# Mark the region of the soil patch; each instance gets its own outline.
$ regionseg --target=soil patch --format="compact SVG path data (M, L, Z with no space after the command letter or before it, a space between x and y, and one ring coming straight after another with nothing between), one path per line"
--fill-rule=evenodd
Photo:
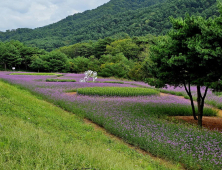
M202 126L208 129L212 130L216 130L222 132L222 118L218 117L203 117L202 120ZM198 120L194 120L193 116L175 116L175 118L179 120L183 120L188 123L190 124L197 125L198 125Z
M222 132L222 110L216 108L209 105L205 104L205 107L209 107L213 109L218 111L217 116L218 117L213 117L203 116L202 121L202 126L208 129L212 130L216 130ZM198 120L194 120L193 116L173 116L178 120L183 120L188 123L195 125L198 125ZM182 96L177 96L169 94L164 93L160 93L161 96L170 96L168 95L174 96L178 98L183 98L184 100L188 100L190 99L186 99ZM194 100L194 104L197 104L196 100L195 102Z
M68 92L70 93L65 93L68 95L77 95L77 92Z

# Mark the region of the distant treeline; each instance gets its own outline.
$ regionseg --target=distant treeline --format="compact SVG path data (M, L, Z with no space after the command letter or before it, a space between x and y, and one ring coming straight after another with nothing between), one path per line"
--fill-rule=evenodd
M151 51L153 46L164 43L164 39L167 39L168 35L162 35L156 36L148 33L146 36L131 36L126 33L119 33L96 41L92 40L76 43L72 45L65 46L55 49L50 52L36 47L28 46L18 41L13 40L8 42L0 42L0 65L2 70L12 69L11 68L16 66L16 70L38 71L45 72L66 72L79 73L88 70L97 71L99 76L108 77L113 76L123 78L127 78L135 80L144 80L144 78L152 77L151 70L153 62L150 58L150 55L155 51ZM211 24L212 29L218 30L218 35L220 35L221 29L216 25ZM208 20L216 21L221 19L221 15L218 17L213 16ZM208 0L203 2L209 4ZM204 16L203 20L207 20ZM185 53L187 49L182 52ZM160 49L160 54L162 55L161 51ZM219 11L218 8L215 9ZM172 28L172 30L176 28Z
M97 71L100 76L108 77L113 76L117 77L128 78L136 80L141 80L147 76L146 66L149 61L149 49L150 45L154 42L157 37L150 35L145 36L141 37L129 37L126 33L120 37L116 38L110 37L96 41L92 41L81 43L77 43L73 45L69 46L65 46L57 49L50 52L40 49L32 47L29 47L18 41L2 42L0 44L0 62L2 70L11 70L12 67L16 67L16 70L36 71L47 72L68 72L79 73L84 71L89 70Z

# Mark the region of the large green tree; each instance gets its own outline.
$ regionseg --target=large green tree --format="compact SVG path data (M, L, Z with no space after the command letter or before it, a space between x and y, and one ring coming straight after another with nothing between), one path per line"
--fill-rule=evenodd
M168 36L163 37L159 37L155 45L151 49L152 52L150 57L154 63L153 67L151 70L153 74L154 78L159 79L156 81L151 81L154 79L148 79L148 82L156 85L163 86L167 84L178 86L183 85L187 93L190 98L193 111L194 120L196 117L193 100L193 97L191 93L191 85L196 85L197 91L198 121L198 125L202 127L202 118L203 114L204 102L209 86L210 88L211 83L217 81L221 78L222 74L221 70L222 66L222 49L221 51L222 29L221 23L222 19L221 16L215 19L209 19L207 20L201 17L188 16L188 13L184 19L180 18L177 19L171 18L171 22L173 25L173 29L169 32ZM201 87L205 87L204 92L203 90L201 94Z
M126 56L129 59L136 59L138 55L140 52L140 48L137 44L132 41L132 39L120 39L122 40L117 40L113 42L109 45L108 44L106 48L107 52L108 53L112 55L115 55L119 53L123 53L125 57Z
M5 70L6 70L8 66L9 68L14 67L20 65L22 60L18 49L17 48L13 43L13 41L10 42L2 43L0 43L0 62L5 65L4 66Z
M46 71L55 72L65 72L69 69L69 65L67 56L63 53L62 53L59 51L54 51L50 52L45 54L46 55L41 55L40 57L44 62L44 68Z
M31 58L31 62L30 67L32 70L37 70L39 73L40 70L44 70L45 69L44 65L45 67L46 62L42 60L42 58L41 57L37 55L33 55Z

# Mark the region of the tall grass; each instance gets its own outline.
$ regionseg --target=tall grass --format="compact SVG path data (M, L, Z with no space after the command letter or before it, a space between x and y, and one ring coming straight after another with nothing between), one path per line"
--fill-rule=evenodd
M89 125L84 124L82 120L76 116L65 111L51 104L36 98L26 91L0 81L0 164L0 169L20 169L24 170L37 169L82 169L87 168L105 170L114 169L112 170L143 169L169 169L148 157L134 151L122 144L104 135L100 132L96 131Z
M142 88L120 87L87 87L89 88L85 87L87 88L78 88L77 93L79 94L86 95L90 95L107 96L127 96L125 97L132 96L144 96L157 95L160 93L157 91L152 89Z
M46 82L76 82L76 80L72 79L48 79L50 78L46 79Z

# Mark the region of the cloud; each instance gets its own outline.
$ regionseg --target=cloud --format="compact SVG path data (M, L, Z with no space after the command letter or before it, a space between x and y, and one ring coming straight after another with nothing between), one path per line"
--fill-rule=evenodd
M86 10L93 9L108 2L110 0L80 0L82 1L76 0L21 0L20 1L14 0L8 0L6 1L0 1L0 31L2 31L20 28L35 28L44 26L53 23L57 22L62 19L70 15L77 13L82 12Z

